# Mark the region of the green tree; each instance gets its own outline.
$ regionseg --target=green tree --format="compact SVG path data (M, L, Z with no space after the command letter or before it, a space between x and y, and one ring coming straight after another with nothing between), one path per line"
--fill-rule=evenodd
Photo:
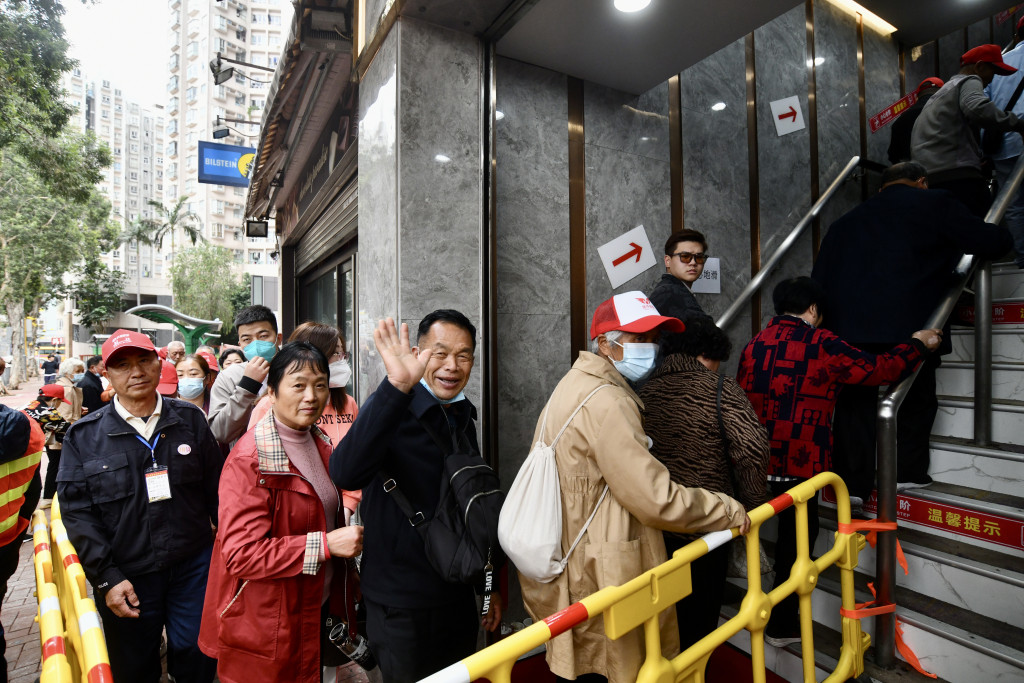
M100 260L91 259L73 271L71 281L74 283L65 290L66 296L76 300L81 323L98 333L102 331L106 322L125 309L122 298L126 282L125 272L108 269Z
M158 247L162 248L163 240L169 235L171 247L170 261L174 263L175 245L175 236L179 230L183 232L185 237L189 239L194 247L198 240L203 238L201 220L200 216L188 208L188 196L181 196L169 210L162 203L152 200L147 203L154 209L157 217L147 220L148 224L152 226L154 238Z
M61 292L64 275L83 260L83 256L110 249L116 240L116 229L110 221L110 203L93 188L83 201L55 191L36 171L34 164L11 150L0 149L0 300L15 335L22 335L25 314L40 310L45 303ZM11 383L14 387L24 378L27 361L21 344L15 344Z
M170 269L173 294L175 298L177 310L191 316L207 320L220 319L223 323L221 335L231 333L235 309L235 305L240 287L244 286L244 280L232 271L233 261L230 250L203 241L196 246L184 251L175 260Z
M153 246L156 242L156 227L147 221L140 219L136 219L130 223L123 229L118 238L118 243L134 249L136 256L136 306L141 305L141 280L142 268L141 249L142 245Z

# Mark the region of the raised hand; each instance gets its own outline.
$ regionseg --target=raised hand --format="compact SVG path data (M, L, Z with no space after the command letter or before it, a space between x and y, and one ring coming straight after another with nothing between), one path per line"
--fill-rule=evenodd
M409 341L408 324L402 323L400 335L393 318L389 317L380 321L373 334L376 347L385 366L389 382L396 388L408 394L423 376L431 351L427 349L414 353Z

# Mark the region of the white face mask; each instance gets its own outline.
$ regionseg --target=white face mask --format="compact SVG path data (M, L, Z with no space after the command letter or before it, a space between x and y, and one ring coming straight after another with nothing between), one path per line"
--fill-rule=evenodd
M342 388L347 386L351 378L351 369L347 360L339 360L329 364L329 388Z
M613 360L613 365L624 377L633 382L641 381L653 371L658 350L658 343L630 343L622 344L614 340L613 343L623 347L623 359L619 361Z

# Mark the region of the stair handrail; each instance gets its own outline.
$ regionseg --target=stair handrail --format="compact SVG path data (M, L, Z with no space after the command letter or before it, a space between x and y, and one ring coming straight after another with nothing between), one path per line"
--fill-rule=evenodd
M955 282L925 324L923 329L942 328L951 314L970 277L974 274L975 301L974 312L975 344L975 444L986 446L991 437L991 355L992 313L991 262L978 263L973 255L964 254L955 268ZM877 456L877 519L884 522L897 522L897 413L920 371L920 366L899 384L889 387L879 407L876 436ZM896 531L879 532L876 559L877 600L879 605L893 604L895 599ZM876 615L874 638L876 661L881 667L891 667L895 662L895 613ZM998 225L1024 179L1024 155L1020 156L1005 186L1001 187L984 220Z
M718 327L723 329L728 325L741 309L763 285L766 278L805 230L818 215L840 186L861 162L861 156L853 156L840 173L797 224L745 287L734 301L718 319L716 323Z

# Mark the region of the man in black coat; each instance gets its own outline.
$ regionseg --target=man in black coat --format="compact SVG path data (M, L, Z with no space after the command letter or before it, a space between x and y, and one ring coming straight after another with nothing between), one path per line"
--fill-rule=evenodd
M811 276L824 287L830 305L823 325L858 348L875 353L888 349L923 327L951 286L953 269L964 252L988 260L1005 254L1013 244L1007 229L983 222L947 191L929 190L925 167L912 161L893 165L883 173L881 191L833 223L823 241ZM872 490L875 470L874 450L878 392L876 387L845 387L839 396L834 419L833 469L846 481L852 497L866 499ZM899 412L897 478L900 490L930 485L928 440L937 410L934 373L940 362L938 354L925 362ZM940 354L950 353L947 323Z
M104 368L101 356L97 355L88 359L86 363L86 371L83 378L75 385L83 391L83 405L91 413L95 412L108 403L101 398L104 390L100 376Z

